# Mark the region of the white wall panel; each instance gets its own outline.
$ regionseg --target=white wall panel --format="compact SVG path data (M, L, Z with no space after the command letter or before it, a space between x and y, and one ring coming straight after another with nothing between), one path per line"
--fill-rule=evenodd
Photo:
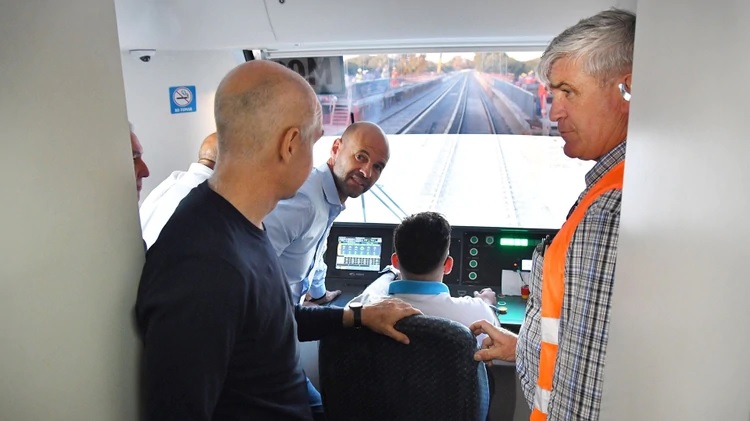
M116 0L117 19L122 50L147 48L161 50L210 50L234 48L236 49L249 48L274 41L273 29L269 22L263 0L158 0Z
M216 88L226 73L242 61L230 50L216 51L158 51L149 63L145 63L126 52L122 52L122 69L125 83L128 113L144 149L144 159L152 174L143 181L142 199L174 170L186 170L189 164L196 161L199 147L204 137L215 130L213 103ZM169 87L191 85L196 87L196 112L171 114Z
M601 420L747 420L750 413L750 360L746 357L750 341L747 299L749 295L747 238L750 233L750 167L747 163L750 147L747 138L747 99L750 93L746 82L750 61L744 52L750 40L746 23L750 18L750 5L740 0L664 2L652 0L639 0L631 120L630 121L620 240Z
M0 418L4 421L47 420L136 420L136 356L139 346L130 318L144 254L137 219L136 192L125 108L125 101L113 3L90 0L75 0L63 2L1 2L0 10L0 126L2 130L3 181L0 185L0 228L3 234L0 243Z

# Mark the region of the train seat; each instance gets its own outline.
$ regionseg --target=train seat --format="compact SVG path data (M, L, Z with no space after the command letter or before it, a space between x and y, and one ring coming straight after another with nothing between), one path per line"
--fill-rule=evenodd
M319 355L320 384L327 421L411 420L486 420L489 403L488 377L485 366L473 360L476 344L475 338L465 326L445 318L417 315L398 321L396 328L410 337L410 345L405 345L365 329L350 329L320 340Z

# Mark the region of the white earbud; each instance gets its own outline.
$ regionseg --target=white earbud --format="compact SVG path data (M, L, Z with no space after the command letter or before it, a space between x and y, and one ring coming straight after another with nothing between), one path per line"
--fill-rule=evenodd
M618 87L622 96L624 100L629 102L631 99L631 95L628 91L624 83L619 83Z

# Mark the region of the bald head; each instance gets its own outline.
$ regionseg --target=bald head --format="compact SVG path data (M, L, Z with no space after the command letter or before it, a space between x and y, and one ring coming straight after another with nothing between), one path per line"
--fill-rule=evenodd
M223 157L234 159L239 156L252 157L266 145L291 127L297 127L305 134L319 127L321 111L316 95L310 86L301 76L281 65L270 61L261 60L248 62L238 66L227 74L218 87L215 99L215 115L220 149Z
M331 155L328 164L333 174L335 183L342 203L348 198L357 197L371 188L379 179L390 157L389 145L386 135L377 124L369 122L359 122L351 125L347 128L340 138L335 140L331 151Z
M387 153L389 148L387 137L385 133L381 128L381 127L374 123L365 121L362 121L351 124L344 132L341 137L344 142L350 139L368 138L373 142L382 143Z
M214 168L215 163L217 159L218 151L218 138L217 133L214 132L206 137L203 141L200 148L198 158L198 162L212 169Z
M293 197L312 171L313 145L322 135L322 125L321 108L316 95L308 83L296 73L277 63L262 60L248 62L234 68L220 83L215 98L215 114L220 158L216 163L209 185L238 209L259 228L265 215L273 209L279 200Z

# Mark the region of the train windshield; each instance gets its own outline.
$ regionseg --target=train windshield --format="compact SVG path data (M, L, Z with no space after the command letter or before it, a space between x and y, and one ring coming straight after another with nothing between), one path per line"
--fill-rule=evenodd
M428 210L442 213L453 225L532 228L559 228L569 209L584 186L584 176L594 163L567 158L562 151L563 142L558 133L556 123L548 119L551 97L535 73L541 51L526 52L459 52L362 55L344 55L345 91L319 96L324 112L325 137L316 146L316 163L325 160L329 153L331 142L353 121L370 121L378 123L390 137L391 158L377 183L364 195L346 200L346 210L336 219L341 222L398 223L405 215Z

